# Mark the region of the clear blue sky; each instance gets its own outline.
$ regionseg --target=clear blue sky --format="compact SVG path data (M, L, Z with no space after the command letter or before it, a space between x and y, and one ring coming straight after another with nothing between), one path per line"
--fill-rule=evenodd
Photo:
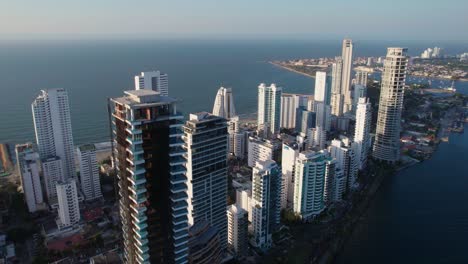
M261 38L267 37L290 38L341 38L345 36L364 39L433 40L468 40L468 0L384 0L263 0L142 0L138 1L124 0L0 0L0 38L31 37L35 38L58 37L142 37L153 38L184 37L188 38L207 37L238 37Z

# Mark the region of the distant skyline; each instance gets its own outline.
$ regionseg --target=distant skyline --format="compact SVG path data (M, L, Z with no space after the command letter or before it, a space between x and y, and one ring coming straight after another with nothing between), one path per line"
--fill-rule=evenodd
M178 0L166 1L144 0L136 2L122 0L74 1L45 0L41 1L26 0L0 1L0 39L97 38L223 38L242 38L257 39L274 38L285 39L289 38L302 39L337 39L345 37L374 40L421 40L444 41L468 41L468 32L465 27L468 23L466 12L468 8L468 1L460 0L433 1L413 0L376 1L368 0L338 1L308 1L304 0L286 1L257 0L219 1L211 0L189 1Z

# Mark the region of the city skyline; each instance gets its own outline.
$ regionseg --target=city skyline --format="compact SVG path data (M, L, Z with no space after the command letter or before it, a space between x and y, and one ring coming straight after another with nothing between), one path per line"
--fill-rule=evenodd
M455 87L435 90L405 81L410 65L424 59L407 56L407 48L388 47L386 57L354 57L353 39L343 38L342 61L337 57L262 62L256 65L271 67L284 73L309 78L308 94L283 92L283 86L272 84L247 85L257 93L246 96L235 88L219 88L213 101L203 105L204 111L191 111L180 107L178 97L169 97L168 78L165 67L153 67L133 76L134 84L119 97L109 96L107 100L108 120L96 123L94 127L111 130L105 143L93 144L73 143L68 92L65 88L43 90L32 103L32 114L38 144L16 145L20 181L17 190L24 194L25 206L30 212L43 211L34 224L43 223L45 218L55 219L55 228L42 225L47 257L52 254L47 244L79 233L90 238L95 224L113 235L112 245L106 248L93 240L97 249L115 251L124 263L220 263L221 259L234 258L242 262L245 256L255 261L266 260L280 252L289 260L296 250L305 250L301 240L307 238L297 234L298 228L318 228L317 224L326 224L327 228L315 231L312 247L338 245L347 239L347 232L337 234L335 230L354 230L363 213L365 203L378 191L383 179L394 175L394 171L411 166L431 157L439 142L445 141L445 131L463 132L466 111L462 107L468 105L468 97L456 93ZM338 246L331 255L315 250L297 258L325 260L340 253ZM441 48L430 59L463 64L464 55L443 57ZM210 93L193 84L186 91L188 105L199 94L205 96ZM194 80L186 74L171 75L171 87L181 79ZM109 219L92 218L94 211L104 210ZM333 111L332 106L343 99L345 111ZM435 108L446 100L450 101L450 109ZM95 258L95 252L79 251L87 258ZM239 116L235 109L251 113L251 117ZM9 154L0 143L1 159ZM247 104L256 104L258 110L245 110ZM381 76L367 75L375 70L383 72ZM109 241L109 236L102 236L103 245ZM242 100L234 100L234 94L244 96ZM49 207L42 209L43 197ZM90 107L91 103L80 105L82 109ZM443 93L449 96L441 97L431 94ZM106 100L100 100L102 108L106 107ZM226 75L212 74L222 80ZM106 142L108 146L104 153L101 148ZM79 164L71 165L72 156ZM38 193L34 196L25 193L29 191ZM38 188L45 185L45 194ZM377 122L371 117L377 112ZM76 263L78 257L69 256ZM42 157L42 174L39 166Z
M124 1L113 1L111 6L106 0L91 4L90 0L71 3L64 3L51 0L38 2L30 1L11 2L0 4L0 34L12 38L113 38L117 37L130 38L246 38L309 38L313 36L320 38L340 38L344 36L351 38L417 40L468 40L468 34L463 26L468 24L467 18L463 11L468 8L468 2L453 0L445 1L441 8L432 8L437 2L411 1L378 2L367 0L358 0L350 2L322 2L316 3L300 0L294 2L264 1L248 2L244 0L233 3L226 2L219 4L211 0L199 1L195 3L178 1L158 3L150 1L144 1L139 5ZM265 12L266 6L269 14L277 19L266 22L258 19L258 14ZM380 29L395 26L395 23L406 26L394 31ZM437 23L431 23L432 19L436 18ZM140 12L129 12L136 9ZM355 14L365 15L360 17Z

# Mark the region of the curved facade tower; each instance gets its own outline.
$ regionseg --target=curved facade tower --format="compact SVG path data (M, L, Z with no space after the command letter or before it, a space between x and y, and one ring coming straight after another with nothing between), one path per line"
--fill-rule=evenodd
M405 80L406 76L406 68L408 61L407 54L407 48L388 48L387 55L384 64L378 112L377 124L375 140L373 151L374 158L392 163L398 161L400 157L400 146L399 142L400 134L401 117L403 104Z
M215 100L212 113L214 115L229 119L237 115L236 114L236 113L234 105L234 101L232 92L231 88L227 88L221 87L218 91Z

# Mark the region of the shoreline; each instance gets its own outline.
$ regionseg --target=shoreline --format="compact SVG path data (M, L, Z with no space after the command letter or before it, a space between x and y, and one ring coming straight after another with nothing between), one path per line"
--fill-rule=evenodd
M440 80L451 81L468 82L468 78L460 78L456 79L444 77L433 76L429 76L412 74L411 75L410 73L406 75L408 76L420 78L433 79ZM310 77L315 79L315 76L302 72L281 64L273 61L269 61L268 63L284 69L288 71L300 74L305 76ZM377 72L382 73L381 71L377 70L374 71Z
M413 161L397 166L393 165L393 171L384 174L378 175L369 183L368 188L364 187L363 190L365 192L363 200L354 206L349 212L349 225L342 226L349 230L342 235L331 240L331 241L324 253L320 256L315 256L313 263L334 263L339 255L343 253L346 243L350 240L356 229L356 226L362 223L361 219L368 213L375 196L386 178L397 175L403 171L420 163L426 160L418 160L407 156L407 160L411 160ZM444 116L439 128L440 130L436 137L436 143L429 159L430 160L437 150L439 145L442 141L442 137L446 136L444 132L450 125L454 119L453 112L457 110L455 106L445 112ZM307 74L280 64L269 61L269 63L286 70L310 77L315 78ZM438 79L435 77L419 76L415 75L409 75L413 77ZM446 78L438 78L442 80L453 80ZM345 219L347 217L343 217L341 220Z
M416 160L408 156L410 158L414 160L414 162L397 166L393 166L394 171L390 173L381 175L372 180L368 189L364 200L356 206L358 210L351 216L350 227L350 232L338 238L333 242L331 243L329 248L319 259L319 263L334 263L339 255L343 253L347 243L352 237L358 225L362 223L361 219L367 214L376 194L381 187L383 181L388 177L393 177L399 174L409 168L422 163L424 161L429 161L438 150L438 146L442 141L442 137L447 136L443 132L454 119L453 112L456 108L455 107L446 111L444 118L444 122L441 123L440 131L437 135L437 142L434 146L434 150L429 159L416 162Z
M268 63L281 68L286 70L292 72L299 74L315 79L315 76L302 72L296 70L280 64L278 63L272 62L274 61L269 61Z

